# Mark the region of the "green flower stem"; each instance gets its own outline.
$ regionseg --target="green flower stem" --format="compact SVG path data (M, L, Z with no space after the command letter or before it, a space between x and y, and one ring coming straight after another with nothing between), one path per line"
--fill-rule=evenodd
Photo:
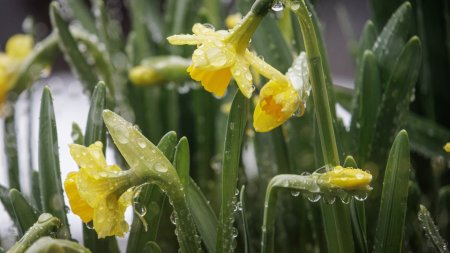
M9 187L14 188L20 191L21 187L19 177L19 169L17 145L17 137L15 123L15 114L13 106L11 114L5 117L4 124L4 145L7 161L8 175Z
M24 252L36 241L41 237L48 235L55 231L61 225L58 219L50 214L44 212L38 219L38 220L24 235L7 253L20 253Z
M303 35L305 48L312 86L312 90L315 107L315 111L317 120L324 159L326 163L333 165L340 165L339 158L335 135L332 120L332 114L330 109L328 96L324 74L324 69L322 64L320 51L314 26L308 9L304 0L300 0L298 6L294 5L290 8L293 10L299 21Z
M298 191L301 190L311 192L318 192L318 187L316 183L316 179L310 176L306 176L285 174L281 174L272 178L267 187L264 205L264 216L263 220L262 233L261 252L264 253L274 252L274 246L275 224L276 219L275 214L276 209L277 193L275 189L280 188L290 188Z
M330 109L330 105L327 91L327 87L324 75L324 68L321 57L319 45L313 21L311 18L311 14L304 0L292 3L291 8L299 21L304 40L304 44L307 57L308 66L310 73L310 78L312 86L312 90L315 107L315 111L324 161L327 165L340 165L339 156L333 124L333 115ZM328 247L330 252L354 252L353 241L351 235L351 228L347 208L338 203L330 207L321 204Z
M155 175L155 171L147 167L139 167L132 169L131 179L132 185L141 185L147 183L153 183L158 185L168 196L175 213L175 219L171 222L175 221L177 238L182 252L197 252L200 250L199 245L199 238L196 232L196 227L188 207L185 192L181 182L178 176L167 176ZM169 173L170 170L166 172L164 173Z
M118 196L129 188L134 186L138 186L149 183L158 185L161 190L165 192L168 197L170 202L174 209L174 216L172 220L176 225L176 231L177 237L180 247L182 253L193 253L201 250L200 240L195 224L188 207L185 191L175 169L171 163L159 149L152 143L135 127L130 123L116 114L106 109L103 113L104 121L117 147L125 159L132 169L126 171L126 175L127 181L117 189L116 196Z

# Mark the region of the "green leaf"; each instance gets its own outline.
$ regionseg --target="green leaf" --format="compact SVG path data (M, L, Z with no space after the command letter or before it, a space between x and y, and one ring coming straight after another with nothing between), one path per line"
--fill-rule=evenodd
M450 184L439 189L438 196L438 209L437 211L438 217L444 217L449 214L450 208ZM443 232L444 236L446 236L450 234L450 223L448 222L438 222L439 229Z
M384 162L389 144L397 132L404 124L409 107L411 97L414 91L414 86L417 80L421 61L421 47L420 40L416 37L412 37L402 50L387 84L386 88L382 96L376 121L375 136L370 147L371 151L371 158L376 162Z
M131 226L129 239L127 246L127 252L131 253L135 252L144 247L149 240L156 240L159 229L159 226L163 209L166 199L165 195L156 185L146 185L142 186L140 194L135 200L140 205L144 207L147 211L143 217L146 221L148 225L147 231L145 231L145 227L136 213L133 218L133 222ZM160 151L165 155L168 160L173 160L175 149L177 142L177 137L176 133L172 131L163 136L157 146Z
M43 253L53 253L57 252L64 253L91 253L90 249L85 248L78 243L74 241L65 240L61 239L56 239L46 236L41 238L32 244L30 248L28 248L26 252Z
M371 51L367 50L364 54L358 76L357 83L360 92L357 96L357 105L353 107L352 122L352 129L356 142L356 149L358 152L359 164L364 165L369 154L369 148L373 140L374 134L375 134L373 126L376 124L377 114L381 98L381 85L378 68L375 56Z
M70 31L68 25L62 18L58 7L56 2L52 2L50 6L50 14L52 25L58 34L59 40L59 46L65 56L66 61L68 62L72 70L76 75L80 81L84 84L84 88L90 93L93 91L94 87L98 80L96 75L86 61L85 58L78 48L78 45Z
M100 81L96 86L92 95L90 109L89 109L84 138L84 145L88 146L92 144L97 141L101 141L102 143L106 143L106 129L102 119L102 114L106 107L106 87L104 82ZM102 151L105 152L105 150Z
M372 12L374 17L375 23L379 29L381 29L391 17L391 15L395 10L402 2L402 0L378 1L380 0L370 0Z
M38 171L34 170L32 170L32 180L33 180L31 184L32 190L33 203L34 203L38 210L43 210L42 206L40 188L40 176Z
M15 216L14 208L10 200L9 193L9 189L1 185L0 186L0 200L4 207L6 211L13 220Z
M188 141L186 137L182 137L178 143L176 147L176 149L174 161L174 165L177 170L179 176L182 184L183 184L183 187L187 188L189 184L190 178L189 173L190 167L189 169L190 163L190 156L189 145Z
M439 231L426 207L422 205L420 205L420 209L418 213L418 218L428 238L432 243L437 253L438 252L443 253L447 253L449 252L447 244L444 239L443 239L439 233Z
M83 145L84 141L84 136L82 131L80 127L77 123L73 122L72 125L71 135L73 143L81 145Z
M410 155L408 135L406 131L401 130L395 139L390 151L385 173L383 184L379 214L374 243L374 253L383 252L401 252L403 241L404 224L406 215L410 167Z
M377 59L381 80L385 87L386 87L391 75L396 73L395 69L398 67L397 60L400 56L403 48L410 36L413 22L413 16L411 4L406 2L401 5L391 17L388 22L384 27L377 40L373 46L372 50Z
M358 252L365 253L369 252L368 249L366 231L366 224L365 207L364 202L356 201L352 198L351 203L350 210L353 232L355 238L356 250ZM355 160L351 156L347 156L344 162L343 167L359 168L358 167Z
M49 88L45 87L42 94L39 121L38 157L39 175L40 188L43 211L50 213L56 217L61 221L62 225L58 233L58 237L63 238L70 238L69 224L66 215L63 191L61 179L59 155L56 123L52 98Z
M442 147L443 147L446 141L450 140L450 131L443 126L438 124L434 121L428 119L411 112L407 116L407 123L406 130L410 133L411 139L411 149L416 152L430 159L434 159L436 157L443 157L446 161L450 161L450 154L445 152Z
M238 205L238 211L240 212L242 221L244 234L243 233L244 241L244 251L245 253L249 253L250 251L250 238L249 229L248 225L247 218L245 195L245 186L244 184L241 188L240 195L240 208Z
M10 188L14 188L20 191L21 188L19 176L19 162L17 146L17 139L15 121L15 114L14 110L9 115L5 117L4 122L4 126L3 130L4 134L4 145L8 175L8 181Z
M371 20L368 20L365 25L363 29L361 37L359 42L357 56L357 65L359 65L360 61L363 56L365 51L368 50L372 49L372 48L374 44L377 39L378 34L376 30L375 26Z
M89 10L88 6L86 5L84 1L74 0L65 0L64 2L67 4L70 9L71 13L72 13L73 19L80 23L83 27L84 28L91 33L97 33L93 16L92 15Z
M229 116L227 126L222 168L222 200L217 237L216 252L232 252L232 241L234 238L232 237L234 208L235 204L236 185L238 178L239 165L241 154L241 147L245 128L247 120L247 115L249 108L249 100L244 97L240 91L237 91L234 97Z
M187 195L188 203L189 207L202 239L209 253L213 253L217 250L215 248L217 239L217 233L218 223L217 218L213 210L208 201L201 190L197 185L194 180L191 179L187 188Z
M162 253L162 251L158 244L156 242L152 241L146 243L142 251L142 253Z
M9 196L12 206L14 209L16 224L19 231L19 236L23 236L28 229L33 226L33 225L38 219L39 214L37 210L33 208L31 204L26 200L22 193L12 188L9 192Z

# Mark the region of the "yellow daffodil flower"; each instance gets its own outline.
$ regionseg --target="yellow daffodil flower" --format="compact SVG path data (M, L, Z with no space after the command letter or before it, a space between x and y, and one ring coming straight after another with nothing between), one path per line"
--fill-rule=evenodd
M447 142L444 147L443 147L446 152L450 153L450 142Z
M280 72L272 72L272 68L267 68L268 64L247 49L249 41L261 20L262 16L249 12L240 23L230 30L222 30L216 31L212 28L201 24L195 24L192 29L194 35L181 34L183 35L174 35L167 38L169 42L174 45L198 45L192 56L192 63L187 70L193 79L200 82L207 91L211 92L217 96L223 96L232 77L236 80L238 86L245 97L250 98L254 90L252 82L252 74L249 67L251 66L263 75L272 80Z
M333 169L322 174L319 179L321 184L326 184L332 187L347 189L351 190L352 189L359 189L363 188L370 187L369 185L372 180L372 176L371 174L360 169L352 168L345 168L341 166L337 166L333 168Z
M0 52L0 106L5 102L7 93L10 90L14 87L15 81L20 65L30 53L33 47L33 41L32 37L27 35L21 34L14 35L7 41L4 53Z
M309 84L309 77L306 62L306 55L302 52L293 64L284 77L280 72L277 76L282 76L282 78L273 79L263 86L263 87L260 91L259 99L254 110L253 121L254 127L257 132L267 132L281 125L293 115L302 116L305 110L305 103L310 94L311 87ZM272 68L270 71L274 72L278 70Z
M231 29L235 27L241 21L242 17L242 15L238 12L239 13L232 14L226 17L225 22L226 27L229 29Z
M133 186L130 182L130 175L129 171L123 171L116 165L107 166L102 150L103 146L101 142L97 142L87 147L74 144L70 145L70 151L71 155L81 169L77 172L73 172L69 173L64 183L64 187L67 194L72 211L76 214L86 223L92 221L99 238L116 235L121 237L128 231L129 227L127 223L124 219L124 213L126 209L131 203L133 194L131 189Z

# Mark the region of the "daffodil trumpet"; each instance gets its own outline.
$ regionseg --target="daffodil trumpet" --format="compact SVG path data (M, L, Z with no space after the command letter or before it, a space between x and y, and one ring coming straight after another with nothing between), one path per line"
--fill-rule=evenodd
M269 79L283 79L283 75L276 71L261 59L247 49L250 39L263 18L270 8L273 1L263 0L255 2L251 9L243 19L235 26L230 30L220 30L216 31L211 27L200 24L195 24L192 29L194 34L188 34L174 35L167 38L169 42L174 45L196 45L197 47L192 56L192 63L187 70L193 80L200 81L204 88L208 91L219 97L223 96L232 77L234 78L241 92L248 98L250 98L254 90L252 74L250 70L250 66Z
M310 174L297 175L285 174L281 174L276 176L271 179L266 190L262 231L263 242L264 246L262 252L273 252L274 246L275 222L275 216L277 196L277 189L283 189L290 190L293 196L298 196L301 194L312 202L316 202L322 198L329 203L333 203L337 197L344 203L348 204L351 197L361 201L367 198L367 193L373 189L369 186L372 180L372 174L357 168L344 167L340 166L325 166Z
M306 57L303 51L295 60L283 78L270 80L260 91L259 97L253 115L253 123L254 127L257 132L267 132L281 125L294 115L298 116L302 116L305 110L306 102L310 94L311 88L309 81L309 73L306 62Z
M156 85L165 82L171 82L169 81L179 82L187 80L189 76L185 70L191 65L191 61L182 57L178 56L158 56L156 57L150 57L143 60L141 62L139 65L134 67L129 70L129 78L134 85L139 86L147 86Z

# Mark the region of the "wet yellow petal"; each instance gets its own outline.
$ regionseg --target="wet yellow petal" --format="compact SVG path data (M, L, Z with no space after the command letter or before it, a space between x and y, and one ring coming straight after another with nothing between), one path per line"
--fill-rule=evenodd
M257 132L267 132L281 125L293 115L299 108L301 103L297 93L289 83L280 83L273 81L269 81L261 90L259 100L255 108L253 119L254 127Z
M236 57L236 53L235 49L231 46L224 43L220 41L216 41L213 43L206 43L198 47L194 52L192 56L192 64L197 68L210 71L217 70L229 67L235 63Z
M182 34L178 35L174 35L167 38L168 42L173 45L194 45L201 44L206 38L200 36L185 34Z
M72 212L80 217L84 223L90 222L93 218L94 211L92 207L87 204L87 202L82 199L78 191L77 184L77 180L78 172L72 172L67 175L66 181L65 179L64 184L65 191L68 197Z
M133 84L138 85L150 85L155 84L163 80L163 79L159 73L154 69L149 67L141 66L136 66L129 71L129 78L132 82Z
M103 144L100 142L96 142L88 147L76 144L70 144L70 153L72 157L76 162L80 168L88 168L97 171L101 170L103 168L107 167L106 161L102 151Z
M450 153L450 142L447 142L445 146L444 145L444 150L449 153Z
M8 56L14 58L22 59L26 57L32 50L33 46L33 39L31 36L22 34L17 34L8 39L8 40L6 44L5 51Z
M369 185L372 179L372 175L371 174L360 169L350 168L344 168L341 166L335 166L332 170L325 173L321 176L321 180L325 180L332 185L336 187L348 189L353 189L365 187Z
M125 233L129 231L129 226L124 218L124 214L127 207L130 203L125 203L117 199L115 195L109 195L108 198L103 199L99 202L97 207L94 211L94 216L93 220L94 226L99 238L103 238L109 236L118 236L123 237Z
M241 20L242 19L242 15L240 13L236 13L231 15L230 15L226 17L225 23L227 28L230 29L234 28Z
M235 63L231 68L231 72L240 90L245 97L250 98L254 90L254 87L252 81L252 75L249 68L249 63L242 57L238 56Z
M193 80L200 81L205 90L214 94L220 97L224 95L228 85L231 79L231 72L229 68L226 68L214 71L210 71L202 70L198 69L191 65L188 70Z

